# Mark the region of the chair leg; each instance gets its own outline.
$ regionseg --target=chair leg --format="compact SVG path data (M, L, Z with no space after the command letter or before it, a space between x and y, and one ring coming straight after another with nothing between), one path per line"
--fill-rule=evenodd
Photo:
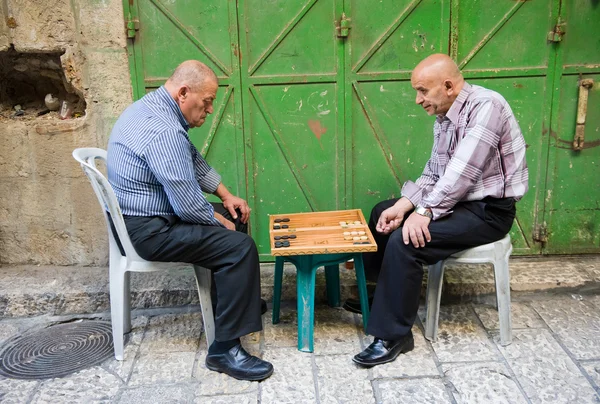
M328 303L330 307L340 307L340 286L339 269L339 265L328 265L330 266L325 266L326 286Z
M362 317L363 323L363 328L366 334L367 326L370 314L370 310L368 302L368 293L366 283L366 279L364 271L364 264L362 254L355 254L354 257L354 263L355 271L357 282L359 298L361 306Z
M203 320L206 339L207 339L207 345L209 348L215 338L215 331L214 318L211 297L211 271L200 266L194 265L194 270L197 283L199 298Z
M111 317L114 350L116 359L120 361L124 360L124 311L125 289L125 275L120 266L115 265L111 265L109 271L109 289L110 295Z
M443 281L444 267L445 261L443 260L428 266L428 280L426 300L426 313L425 336L429 341L436 341L437 337L439 316L441 296Z
M313 334L314 328L314 310L315 288L316 268L313 268L310 264L309 260L300 260L297 264L297 305L298 327L298 350L305 352L313 352L314 348Z
M131 296L130 281L130 277L131 273L129 271L124 274L124 302L123 306L124 320L124 332L125 334L130 332L132 328L131 317Z
M279 323L280 319L280 304L282 284L283 273L284 259L283 257L276 257L274 276L274 289L273 293L272 314L272 323L275 324Z
M497 305L499 317L500 331L500 337L501 345L505 346L510 344L512 341L512 327L510 303L510 279L508 258L494 262L494 268L496 285Z

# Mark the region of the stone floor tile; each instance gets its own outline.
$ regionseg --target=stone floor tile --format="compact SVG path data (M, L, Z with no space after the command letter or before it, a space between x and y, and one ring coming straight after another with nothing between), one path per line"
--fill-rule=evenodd
M525 303L511 302L511 313L512 329L531 328L545 328L545 324L539 315L530 307ZM493 306L481 304L472 304L477 315L487 330L495 330L499 329L499 319L497 309Z
M580 364L585 370L586 372L595 384L597 389L600 389L600 361L594 361L590 362L586 362Z
M399 379L383 380L378 382L378 386L381 393L381 402L385 404L398 404L402 403L411 404L434 404L452 403L449 395L441 379L427 378L419 378L417 379Z
M581 300L568 297L561 297L563 298L549 300L532 302L532 307L537 311L552 330L556 333L567 348L577 359L600 359L600 311L590 302L585 299Z
M194 398L193 389L192 385L177 385L175 386L147 386L123 390L120 399L117 403L124 404L128 404L151 403L155 404L180 403L188 403L193 402Z
M413 333L415 341L415 349L407 354L402 354L394 361L390 363L374 367L372 371L374 378L393 378L423 376L439 376L439 372L433 359L432 353L430 349L427 345L428 344L418 327L413 327ZM368 344L372 343L372 338L369 336Z
M475 315L469 306L464 305L453 305L441 306L439 319L438 336L437 342L431 344L441 362L463 362L474 361L497 360L498 356L484 329L480 325ZM420 308L419 313L421 320L425 325L425 310Z
M208 396L200 396L196 397L195 403L198 404L258 404L258 393L252 393L254 394L236 395L230 395Z
M499 346L500 349L531 402L536 403L550 402L555 403L597 403L598 396L586 378L559 345L548 330L517 330L513 332L513 343L505 347Z
M580 261L566 260L561 260L559 265L540 264L539 260L522 260L516 265L511 267L511 290L516 291L547 290L555 288L575 288L583 285L590 280L590 276L581 266Z
M67 377L47 380L43 381L33 397L31 403L78 403L101 402L111 402L119 390L123 385L122 381L116 376L99 367L92 368L83 370Z
M318 389L319 393L320 403L324 404L329 403L335 404L340 403L366 403L374 401L374 393L369 378L369 373L368 369L360 368L353 363L351 355L334 355L330 356L316 356L315 360L317 367Z
M528 402L520 391L518 386L506 367L503 363L493 362L486 363L455 363L443 365L443 371L446 378L454 387L453 394L458 404L467 403L505 403L509 404L526 403Z
M205 365L206 355L206 350L200 354L196 369L195 378L199 383L195 389L195 395L198 396L204 395L205 396L222 395L236 395L240 394L253 393L258 391L258 382L254 382L238 380L225 374L209 370Z
M105 361L102 365L103 368L118 375L124 382L127 382L136 359L137 354L148 322L148 316L139 316L132 319L132 329L128 336L124 351L124 361L115 360L114 356Z
M35 388L39 385L39 381L22 380L6 378L0 376L0 402L3 404L15 404L28 402L29 397L31 396Z
M144 385L148 385L165 384L181 382L187 382L191 380L196 352L173 352L171 353L152 353L142 354L139 359L135 362L133 370L128 386L133 387Z
M7 321L0 321L0 344L1 344L19 335L19 329L17 325Z
M193 312L195 313L186 313L162 315L151 318L140 348L141 352L165 353L170 352L188 352L197 350L200 338L204 338L201 313Z
M340 308L328 308L315 309L314 342L316 355L355 354L360 348L359 332L363 332L357 327L357 322L353 314Z
M272 376L261 383L261 403L265 404L272 403L312 403L316 402L312 362L312 354L301 352L294 348L284 348L282 349L274 349L265 351L264 359L271 362L274 367L274 372Z
M270 316L265 315L263 322L265 350L269 350L269 348L297 347L297 321L296 310L288 307L282 307L280 313L280 322L277 324L273 324ZM268 314L272 312L269 311Z

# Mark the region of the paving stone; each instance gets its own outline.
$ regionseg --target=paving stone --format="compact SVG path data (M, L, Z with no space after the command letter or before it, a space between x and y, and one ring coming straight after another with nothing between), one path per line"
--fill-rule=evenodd
M550 402L555 403L599 403L597 394L584 376L556 341L548 330L517 330L513 332L513 343L505 347L499 346L509 365L514 372L528 397L534 403Z
M261 399L261 403L313 403L316 401L312 365L312 355L307 353L301 352L294 348L277 349L266 350L264 359L271 362L274 367L274 372L272 376L261 383L262 394Z
M202 315L198 312L192 313L183 313L164 315L151 318L142 343L140 349L142 353L151 352L155 353L160 352L188 352L197 350L200 338L204 338L202 320Z
M454 387L453 395L458 403L527 403L527 401L520 391L518 386L515 382L504 364L495 362L487 363L455 363L443 365L443 370L444 374Z
M12 324L7 321L0 321L0 344L1 344L19 335L19 331L18 327L14 324Z
M593 361L591 362L587 362L581 363L581 365L585 370L586 372L593 381L595 384L596 389L600 389L600 361Z
M205 395L203 396L223 395L236 395L240 394L253 393L258 391L258 382L254 382L238 380L225 374L209 370L205 364L207 351L204 351L200 354L196 369L195 376L199 383L195 390L195 396Z
M160 353L153 352L144 354L136 361L128 386L133 387L145 385L167 384L181 382L186 382L191 380L192 373L195 360L195 352L182 352Z
M362 403L373 402L374 398L374 393L369 378L369 371L354 364L350 355L315 356L315 360L317 367L317 371L319 398L322 404L331 403L352 403L350 402Z
M498 356L484 329L480 325L475 315L468 305L451 305L447 306L441 306L439 320L438 337L437 341L431 344L441 362L455 362L474 361L497 360ZM421 308L418 313L424 325L425 323L425 310Z
M282 348L285 347L297 347L297 317L296 310L289 305L284 306L282 305L280 313L280 322L277 324L272 324L271 317L263 316L263 329L265 348L267 350L274 347Z
M255 394L237 395L209 396L200 396L196 398L195 403L198 404L258 404L258 393L253 393Z
M15 404L28 402L29 397L31 396L35 388L39 385L38 381L23 380L6 378L0 376L0 402L3 404Z
M558 335L560 339L573 355L579 359L600 359L600 312L593 303L584 300L580 300L567 297L545 301L533 302L532 307L537 311L552 330Z
M112 357L103 363L103 368L117 375L125 382L127 382L131 374L142 339L149 319L145 316L138 316L132 319L132 329L129 335L128 341L125 346L124 353L124 360L119 361Z
M193 401L194 397L192 386L186 385L179 385L175 386L147 386L124 390L118 403L129 403L133 404L144 403L189 403Z
M48 380L42 382L38 390L34 395L31 403L52 403L63 402L61 403L76 402L80 403L87 402L110 402L115 396L122 385L122 381L116 376L99 367L92 368L83 370L67 377Z
M425 378L407 379L387 380L379 381L378 386L381 393L382 403L389 404L398 404L400 403L413 404L425 403L429 404L434 403L439 404L448 403L452 403L449 395L441 379Z
M372 371L374 378L392 378L422 376L439 376L439 372L433 359L432 353L422 333L416 326L412 330L415 341L415 349L407 354L402 354L394 361L390 363L374 367ZM373 341L372 337L368 337L368 345Z
M320 308L315 310L314 340L315 350L315 354L319 355L354 354L361 349L358 331L362 333L357 326L357 321L353 314L341 308L328 308Z
M546 325L540 317L528 304L515 302L511 302L512 329L529 328L545 328ZM498 311L494 306L479 304L474 304L473 306L477 315L487 330L495 330L499 329L499 322Z
M510 265L511 273L511 291L520 291L547 290L557 288L572 288L581 287L591 280L589 274L586 269L582 268L580 260L576 258L568 260L563 259L561 260L553 259L547 260L529 259L524 259L518 260L515 264L511 261Z

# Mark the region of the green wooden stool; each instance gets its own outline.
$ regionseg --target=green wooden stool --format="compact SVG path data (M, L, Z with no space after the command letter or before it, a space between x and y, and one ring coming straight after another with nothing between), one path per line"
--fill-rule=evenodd
M363 319L363 326L366 332L369 315L368 300L362 253L340 253L338 254L323 254L288 256L276 256L272 319L273 324L279 323L280 315L280 304L284 262L288 261L295 265L297 272L297 304L298 326L298 350L305 352L313 352L314 309L316 272L319 267L325 267L327 295L328 304L333 307L340 306L339 264L353 258Z

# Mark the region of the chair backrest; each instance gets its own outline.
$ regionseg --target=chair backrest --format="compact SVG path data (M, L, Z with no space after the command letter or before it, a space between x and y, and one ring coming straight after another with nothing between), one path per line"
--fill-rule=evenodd
M107 151L99 148L78 148L73 151L73 157L80 163L83 170L90 181L99 202L105 218L110 242L111 254L121 254L110 226L110 220L107 214L107 210L109 212L120 242L125 252L126 258L130 261L143 261L136 252L132 244L127 231L119 204L113 189L106 177L99 171L96 165L96 159L103 160L106 164L107 156Z

